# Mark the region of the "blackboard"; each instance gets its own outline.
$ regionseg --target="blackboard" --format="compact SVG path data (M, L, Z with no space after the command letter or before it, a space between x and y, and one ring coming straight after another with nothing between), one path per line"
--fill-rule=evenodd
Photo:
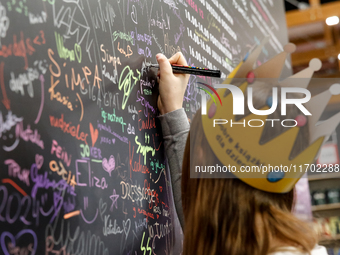
M169 57L178 51L182 52L190 65L221 69L224 78L237 64L251 47L259 43L264 36L269 34L271 38L259 60L258 65L280 51L287 40L283 2L270 0L234 1L200 0L27 0L9 0L0 2L0 85L1 89L0 118L0 230L1 254L180 254L182 247L182 231L174 208L169 171L164 153L164 146L156 102L158 94L155 70L150 70L146 65L156 62L155 55L160 52ZM200 105L199 92L195 84L198 77L191 76L183 104L190 120ZM204 82L212 84L212 79L201 77ZM285 73L289 73L287 61Z

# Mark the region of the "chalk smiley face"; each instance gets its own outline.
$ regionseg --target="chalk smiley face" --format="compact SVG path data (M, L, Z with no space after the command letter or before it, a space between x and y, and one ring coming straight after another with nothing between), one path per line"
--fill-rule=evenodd
M18 125L23 122L23 117L18 117L10 111L8 111L8 113L4 116L0 111L0 138L1 138L3 142L3 147L2 145L3 150L9 152L13 150L17 147L19 143L19 139L16 134L17 133Z
M2 139L2 149L8 152L13 151L18 145L20 141L18 137L16 136L15 131L16 128L15 127L8 131L1 137Z

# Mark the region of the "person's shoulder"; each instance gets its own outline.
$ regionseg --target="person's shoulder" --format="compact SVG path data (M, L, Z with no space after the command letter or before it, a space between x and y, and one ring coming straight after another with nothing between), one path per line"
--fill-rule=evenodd
M316 245L313 250L312 249L311 255L328 255L326 248L323 246Z
M301 253L297 248L293 247L286 247L281 251L280 251L268 254L269 255L308 255L305 253ZM326 248L322 246L316 245L312 251L311 250L311 255L328 255Z

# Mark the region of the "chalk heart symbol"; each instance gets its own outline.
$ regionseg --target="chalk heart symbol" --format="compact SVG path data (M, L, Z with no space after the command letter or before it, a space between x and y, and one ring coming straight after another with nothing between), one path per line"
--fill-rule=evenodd
M38 170L39 169L42 167L44 160L43 156L42 155L36 154L35 157L35 162L37 166Z
M74 51L77 59L79 63L81 63L82 55L81 46L76 43L74 46Z
M132 21L136 24L138 24L137 19L137 13L135 5L133 5L132 8L131 17Z
M131 226L131 221L129 218L128 220L124 221L126 220L123 220L123 225L125 236L126 240L127 239Z
M93 148L98 138L98 129L94 129L92 123L90 123L89 126L90 126L90 130L92 142L92 146Z
M34 231L30 229L25 229L23 230L22 230L14 237L11 233L6 231L2 233L0 239L2 251L3 251L5 255L10 255L10 254L5 244L9 242L7 242L5 241L6 237L10 239L14 247L16 247L16 240L17 240L22 236L24 236L25 237L21 239L27 241L30 235L33 237L33 248L32 255L34 255L36 252L37 248L37 244L38 244L36 235Z
M109 174L111 178L111 173L115 168L115 160L113 155L111 155L108 161L107 158L104 158L102 162L102 166L105 171L109 173Z

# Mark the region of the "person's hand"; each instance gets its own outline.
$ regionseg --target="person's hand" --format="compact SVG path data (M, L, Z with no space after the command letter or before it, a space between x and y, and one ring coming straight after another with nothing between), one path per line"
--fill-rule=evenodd
M188 82L190 75L188 74L173 74L171 64L175 64L187 66L187 62L181 52L178 52L169 59L168 59L162 54L157 54L156 58L159 65L159 70L158 74L159 78L159 86L158 109L162 115L169 112L182 108L184 95Z

